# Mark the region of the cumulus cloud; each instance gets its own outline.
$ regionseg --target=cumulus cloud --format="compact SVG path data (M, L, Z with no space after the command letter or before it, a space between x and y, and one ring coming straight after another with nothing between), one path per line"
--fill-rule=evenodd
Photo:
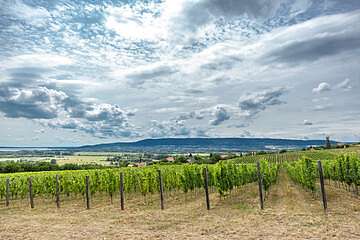
M284 88L274 88L276 89L271 89L258 92L250 93L240 97L238 104L241 110L245 111L249 117L252 117L256 115L260 112L263 111L270 106L279 105L284 103L285 102L278 99L288 91Z
M162 121L154 120L151 121L147 131L146 135L154 138L173 137L208 137L209 135L207 131L208 131L208 129L201 126L190 126L192 127L187 126L186 121L182 120L171 119L171 120Z
M230 115L226 109L224 107L220 106L216 106L215 110L213 116L214 114L214 119L210 120L210 124L215 126L219 125L225 121L230 119Z
M10 87L0 87L0 111L4 112L6 117L15 118L44 119L49 119L56 118L61 111L64 107L65 100L69 97L63 92L59 91L42 87L30 89L22 89Z
M138 134L134 126L129 123L129 118L136 114L132 111L126 111L116 105L101 103L97 103L85 102L75 98L67 100L65 110L68 117L64 119L57 119L54 121L50 121L46 124L51 127L56 128L61 128L79 130L96 136L115 137L130 137L137 136Z
M152 120L150 124L150 129L149 127L148 134L152 137L157 137L155 138L161 137L182 136L190 136L191 132L190 128L186 127L183 121L162 121Z
M81 103L84 105L81 110L82 111L77 111L75 117L83 118L89 121L103 121L114 122L114 123L118 122L123 122L127 117L127 113L118 106L116 105L107 104L99 103L101 104L85 103Z
M121 109L119 106L110 104L86 102L74 96L68 95L62 91L41 86L29 88L18 88L4 85L0 85L0 111L4 113L7 118L22 118L35 120L43 125L55 128L71 129L85 132L97 136L116 136L129 137L137 134L133 126L129 122L129 117L134 116L134 112Z
M40 123L45 126L57 129L59 128L71 130L84 132L98 138L115 137L136 137L139 135L133 127L126 122L120 122L116 124L112 122L107 122L106 120L100 121L85 121L84 119L72 118L66 118L64 119L53 119L46 121L41 120Z
M315 93L319 94L320 93L327 92L325 91L330 91L331 89L331 88L330 84L326 82L324 82L320 83L316 88L313 88L312 92Z

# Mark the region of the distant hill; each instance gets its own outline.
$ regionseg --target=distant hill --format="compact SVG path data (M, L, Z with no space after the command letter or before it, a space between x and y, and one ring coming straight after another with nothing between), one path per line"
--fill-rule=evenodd
M131 151L142 152L146 151L153 152L191 152L214 151L254 151L269 150L292 149L299 149L310 146L321 146L325 144L325 140L303 140L281 139L259 138L164 138L160 139L147 139L135 142L122 142L93 145L88 145L75 148L73 150L86 151Z

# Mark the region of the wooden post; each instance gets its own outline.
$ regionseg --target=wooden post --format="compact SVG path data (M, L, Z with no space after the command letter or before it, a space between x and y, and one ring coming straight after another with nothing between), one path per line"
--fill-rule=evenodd
M34 203L33 190L32 181L32 177L29 177L28 180L29 188L29 192L30 204L31 208L34 208Z
M324 182L323 170L321 161L319 161L317 162L318 166L320 181L321 192L323 205L324 210L326 211L327 207L327 201Z
M8 207L10 202L10 179L8 178L6 178L6 207Z
M120 174L120 202L121 210L124 210L124 175L122 171Z
M60 186L59 179L59 175L56 175L56 202L57 208L60 208Z
M163 180L161 175L161 171L162 170L158 169L159 186L160 194L160 198L161 210L164 210L164 202L163 187Z
M86 208L89 209L90 209L90 189L89 176L86 176L85 179L86 185L86 189L85 193L86 195Z
M204 184L205 192L206 202L207 210L210 210L210 201L209 196L208 181L208 169L206 166L203 171L204 171Z
M262 176L261 175L260 163L258 160L257 165L257 171L258 179L259 193L260 207L262 211L264 208L263 190Z

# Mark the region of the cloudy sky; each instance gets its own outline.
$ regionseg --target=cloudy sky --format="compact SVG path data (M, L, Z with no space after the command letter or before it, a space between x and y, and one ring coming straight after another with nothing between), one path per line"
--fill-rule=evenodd
M261 137L311 139L329 135L334 139L345 141L360 141L360 0L142 0L86 0L0 0L0 146L64 146L165 137Z

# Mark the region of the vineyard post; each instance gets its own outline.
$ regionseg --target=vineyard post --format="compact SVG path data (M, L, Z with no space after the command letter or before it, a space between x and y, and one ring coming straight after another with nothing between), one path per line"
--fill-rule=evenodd
M261 175L260 163L261 162L257 161L257 173L258 177L259 193L260 207L263 211L264 207L263 190L262 176Z
M163 181L161 173L161 171L162 170L158 169L158 173L159 183L160 196L161 210L164 210L164 202L163 187Z
M326 212L327 206L327 201L324 182L323 170L321 161L318 161L317 164L318 164L318 168L320 180L321 193L322 197L323 207Z
M204 169L204 184L205 190L206 202L207 210L210 210L210 201L209 196L208 181L208 169L206 166Z
M120 202L121 210L124 210L124 174L122 171L120 174Z
M56 175L56 202L57 208L60 208L60 186L59 179L59 175Z
M28 178L29 192L30 204L31 208L34 208L34 201L33 192L32 177L30 177Z
M86 189L85 193L86 195L86 208L89 209L90 209L90 189L89 176L86 176L85 179L86 185Z
M10 199L10 180L8 177L6 180L6 207L10 206L9 205Z

